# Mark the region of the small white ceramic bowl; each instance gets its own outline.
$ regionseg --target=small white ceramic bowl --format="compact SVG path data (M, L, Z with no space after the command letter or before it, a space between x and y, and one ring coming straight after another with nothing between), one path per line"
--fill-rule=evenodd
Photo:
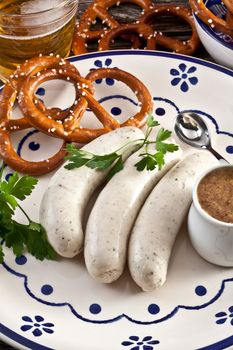
M188 215L188 229L191 242L195 250L206 260L217 265L232 267L233 265L233 223L227 223L216 219L209 215L201 206L198 200L197 193L197 189L201 179L214 170L220 168L229 167L233 167L233 165L220 165L210 169L200 176L196 183L193 190L193 202Z
M229 36L228 38L221 33L216 33L206 25L194 14L193 16L194 18L196 28L200 39L203 45L212 58L218 63L222 65L233 69L233 39Z

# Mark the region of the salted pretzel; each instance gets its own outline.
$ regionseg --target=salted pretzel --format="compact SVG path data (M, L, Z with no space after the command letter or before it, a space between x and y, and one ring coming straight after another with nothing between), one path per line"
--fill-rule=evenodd
M64 161L64 157L66 153L64 148L65 144L64 141L59 151L53 156L48 159L41 161L36 162L28 161L19 156L15 150L12 143L11 138L11 132L21 129L25 129L29 126L26 118L21 118L19 124L15 123L14 125L14 120L12 118L8 128L3 125L7 125L7 117L11 110L15 101L17 94L16 90L12 88L11 84L7 84L4 96L1 92L0 97L0 156L6 164L10 166L13 169L22 173L25 173L29 175L40 175L45 174L50 172L60 165ZM5 97L6 92L8 92L10 100Z
M33 127L27 117L23 117L17 118L13 118L12 112L15 102L18 97L18 92L12 86L9 82L7 82L1 92L0 97L0 108L2 108L2 101L9 101L4 107L3 112L4 110L5 115L0 124L0 127L4 128L9 131L15 131L25 129ZM67 115L69 111L63 111L58 108L46 108L41 100L34 98L34 103L36 103L38 108L43 112L46 116L55 120L63 120Z
M39 161L34 161L36 162L26 160L19 156L15 150L12 144L11 138L9 132L0 128L0 155L4 162L14 170L22 173L26 173L28 175L37 176L45 174L50 172L55 169L63 163L66 154L65 147L65 143L64 141L60 149L56 154L49 158L45 160Z
M92 70L84 79L77 70L65 66L66 69L61 68L59 64L56 66L57 61L49 60L49 64L45 57L38 59L33 59L17 69L17 73L11 76L10 80L5 86L0 95L0 156L12 169L31 175L41 175L51 171L63 162L65 154L65 146L66 142L73 142L86 143L103 134L111 130L124 126L130 125L141 127L145 124L147 114L151 112L153 105L151 96L148 90L142 82L132 75L117 68L103 68ZM111 78L122 82L128 86L134 93L137 98L140 108L137 113L121 124L113 118L95 98L94 94L93 81L105 78ZM11 133L18 130L22 130L33 127L51 136L60 138L64 141L62 146L56 154L50 158L39 162L33 162L23 159L15 150L11 141ZM41 100L36 101L35 92L43 82L56 79L60 79L67 80L75 86L77 100L74 102L72 110L68 108L68 114L63 115L61 110L57 108L47 109ZM80 122L84 112L88 106L104 126L98 129L81 128ZM12 115L12 110L17 98L24 117L15 120ZM75 120L75 128L73 128L73 120ZM40 63L43 62L43 69Z
M88 52L87 51L87 42L95 40L99 40L108 30L116 28L120 26L119 22L114 19L108 11L108 9L115 5L118 6L122 3L126 2L131 3L137 5L141 8L143 12L148 9L152 6L151 0L98 0L89 6L82 16L78 25L75 30L73 42L72 46L72 50L76 55ZM98 17L101 20L103 25L105 25L104 29L96 30L92 31L91 27L96 21ZM134 48L138 45L138 40L133 36L128 36L124 38L131 40Z
M97 110L95 106L97 101L94 99L93 95L87 88L90 84L90 82L73 72L68 71L44 70L40 76L32 76L27 79L22 86L20 93L19 105L24 114L30 121L31 125L40 130L55 137L61 138L66 140L79 142L81 143L85 143L97 137L103 133L119 127L119 123L111 116L106 116L104 108L102 106ZM77 121L75 130L69 132L65 127L65 123L70 122L76 113L76 109L80 111L79 103L80 99L74 107L72 112L62 122L50 119L39 109L35 105L33 99L34 94L38 87L44 82L49 80L60 79L67 80L69 77L69 81L78 87L79 98L85 99L86 103L93 111L104 127L102 130L98 130L79 128L79 126L82 115L81 113L76 121ZM72 138L70 134L74 135Z
M63 122L49 119L35 106L33 99L34 94L39 85L45 81L56 79L67 79L69 76L70 82L75 83L80 82L80 76L70 72L60 72L48 70L44 71L43 75L29 77L22 86L21 91L23 98L20 98L18 102L24 114L30 121L31 125L42 131L55 137L61 138L67 141L86 143L90 141L104 133L117 128L121 126L130 125L141 127L145 124L146 115L152 110L152 100L149 92L142 82L132 75L126 72L116 68L104 68L91 71L84 80L91 83L98 79L109 77L123 82L135 93L141 106L139 112L134 116L130 117L128 121L120 125L120 123L112 117L94 97L90 91L81 85L80 84L79 95L86 99L88 106L93 112L102 124L104 128L94 129L83 128L76 126L75 130L68 132L64 129L65 118Z
M86 77L86 79L92 82L96 81L94 80L110 77L114 79L122 82L127 85L136 96L140 109L135 115L130 117L124 122L120 124L120 127L127 126L134 126L140 128L144 126L146 122L147 115L153 110L153 105L152 98L149 91L145 85L141 81L131 74L125 71L121 70L117 68L102 68L96 69L91 71Z
M185 54L190 55L195 52L199 45L200 41L196 30L194 21L193 20L191 11L186 7L182 6L170 5L163 5L157 4L159 5L155 5L144 13L140 19L140 23L149 24L155 21L157 17L166 14L170 14L177 17L182 19L188 23L191 28L192 32L191 37L187 40L180 40L170 37L165 36L162 32L154 32L155 39L156 43L163 47L164 47L177 53Z
M32 125L27 117L24 116L18 119L14 119L12 116L12 111L15 101L20 95L19 91L25 79L34 74L41 76L41 71L47 67L53 69L65 69L69 72L74 72L79 75L79 73L77 69L67 61L53 56L45 57L43 56L34 58L18 67L14 74L11 76L1 92L0 97L0 157L13 169L31 175L41 175L50 172L60 165L64 161L65 151L65 142L63 142L62 146L58 152L53 156L43 161L35 162L28 161L20 157L15 150L11 141L11 132L22 130L32 127ZM47 109L41 101L36 99L34 94L33 101L41 111L49 118L57 120L64 118L67 114L58 108ZM84 111L87 105L85 100L83 100L83 109ZM93 88L89 84L89 88L93 93Z
M187 54L192 54L198 47L200 42L190 10L183 6L177 6L168 4L164 5L158 5L154 4L150 1L139 0L131 1L127 1L139 5L143 10L141 15L134 23L128 24L120 24L112 17L108 11L111 6L125 2L126 0L122 1L111 0L103 1L98 0L91 4L81 18L80 22L75 31L72 49L75 54L87 53L87 42L98 38L98 51L109 50L111 42L118 36L132 41L132 49L141 48L141 36L146 42L145 49L156 49L157 44L165 48L178 53ZM190 25L192 32L190 39L184 41L165 36L163 33L154 31L150 23L159 16L169 13L184 20ZM91 31L91 25L98 17L108 26L103 29L95 31ZM224 0L228 2L232 0Z
M222 3L224 3L226 7L226 18L224 19L221 18L216 15L206 7L204 1L202 0L189 0L190 5L192 9L196 16L202 20L205 24L214 29L228 35L233 36L233 1L231 0L222 0Z
M110 49L110 45L113 40L120 35L125 34L133 34L137 33L141 38L145 39L146 43L146 48L150 50L154 50L156 47L156 40L154 36L154 33L151 27L148 25L142 23L140 24L128 24L122 25L113 29L109 31L100 39L99 44L99 51L105 50L109 50Z
M52 55L50 56L39 56L31 59L18 67L14 74L10 76L9 81L4 88L2 92L3 96L6 94L5 98L11 99L11 95L15 99L14 93L20 90L22 84L28 76L32 76L34 75L39 76L43 74L43 70L49 68L54 70L63 71L73 72L80 76L79 72L74 65L73 65L68 61ZM41 111L48 117L57 120L62 120L66 118L73 109L77 102L78 96L77 88L79 87L75 86L76 94L76 98L74 103L68 110L64 111L58 108L46 108L42 101L34 96L34 102ZM4 121L4 127L12 129L12 127L19 129L27 127L31 127L31 124L25 116L21 118L12 120L11 108L8 109L7 117ZM73 120L67 120L65 124L65 129L69 131L73 130L76 126L76 121L79 117L79 114L83 114L87 107L87 103L85 99L81 99L78 104L79 110L76 106L76 113L72 119ZM93 85L89 85L88 88L93 94L94 92ZM19 96L21 93L19 91ZM11 85L11 88L8 86Z

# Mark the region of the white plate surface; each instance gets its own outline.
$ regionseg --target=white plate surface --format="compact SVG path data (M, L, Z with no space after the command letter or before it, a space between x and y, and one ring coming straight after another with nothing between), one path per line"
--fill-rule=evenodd
M26 254L21 259L16 259L9 250L5 249L6 257L5 262L0 268L0 334L4 340L18 348L72 350L161 350L224 349L233 345L233 268L221 268L208 263L198 256L191 246L184 223L175 245L171 260L166 285L151 293L142 293L131 279L127 271L119 280L111 285L103 285L93 281L86 271L82 255L72 260L64 259L40 262ZM143 81L149 89L154 99L154 115L165 127L172 128L175 115L180 111L186 110L199 112L208 124L214 147L226 158L232 162L233 156L233 71L195 58L167 53L143 51L112 51L99 53L89 54L71 59L84 77L92 68L103 67L118 67L133 74ZM123 84L104 79L96 84L96 96L113 115L122 120L138 109L135 96ZM18 134L15 141L21 155L28 159L39 159L52 154L59 146L60 140L52 140L34 131L27 133L25 131ZM45 84L38 91L38 95L49 106L67 107L73 101L73 87L63 82L58 81ZM31 198L23 203L25 208L35 220L38 220L38 211L41 199L50 176L40 177L39 183ZM86 111L85 125L95 125L90 111Z

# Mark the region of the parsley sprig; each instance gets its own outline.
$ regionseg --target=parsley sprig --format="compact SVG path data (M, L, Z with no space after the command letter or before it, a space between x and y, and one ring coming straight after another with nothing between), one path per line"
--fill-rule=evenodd
M29 176L24 176L20 177L18 173L15 172L10 176L8 181L4 180L3 179L4 164L0 169L0 263L4 262L3 242L9 248L13 249L14 254L18 257L22 255L25 249L39 260L43 260L44 258L53 259L55 258L55 252L48 242L46 237L46 233L43 227L39 224L31 220L25 211L20 205L19 201L23 201L26 197L30 195L35 187L38 181L36 178ZM22 224L14 220L13 218L16 208L20 209L28 220L28 224Z
M159 130L154 141L149 138L153 129L153 128L160 125L153 117L152 115L149 115L147 119L147 127L144 139L139 139L130 141L118 149L114 152L103 155L97 155L82 149L78 149L72 144L67 145L68 156L65 158L68 162L65 168L69 170L84 166L94 169L104 170L110 167L112 168L108 174L108 179L118 172L123 169L123 157L124 152L130 145L134 144L138 145L138 149L142 149L145 151L140 154L141 160L135 164L135 166L139 172L145 169L150 171L155 169L156 167L160 170L165 163L165 159L164 157L167 152L174 152L178 150L178 146L174 144L164 142L171 137L171 131L161 128ZM154 145L155 152L149 152L149 145Z

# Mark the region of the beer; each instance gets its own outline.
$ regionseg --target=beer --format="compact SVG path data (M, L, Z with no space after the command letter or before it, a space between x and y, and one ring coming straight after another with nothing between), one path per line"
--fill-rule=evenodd
M78 0L4 0L0 2L0 78L5 79L14 71L19 64L32 57L41 54L46 55L51 53L65 57L69 55L75 23L75 16L77 9Z

